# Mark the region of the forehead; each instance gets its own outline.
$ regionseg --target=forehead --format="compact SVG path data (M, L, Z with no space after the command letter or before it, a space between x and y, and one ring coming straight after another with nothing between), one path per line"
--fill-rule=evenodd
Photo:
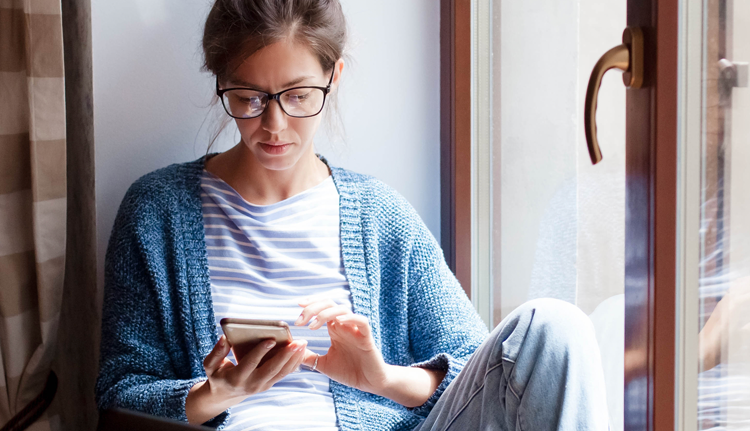
M309 77L301 83L308 81L319 81L323 76L324 72L318 60L309 47L301 44L285 41L281 41L262 48L244 60L229 76L229 80L238 83L252 84L252 86L269 91L279 91L287 83L296 81L304 77Z

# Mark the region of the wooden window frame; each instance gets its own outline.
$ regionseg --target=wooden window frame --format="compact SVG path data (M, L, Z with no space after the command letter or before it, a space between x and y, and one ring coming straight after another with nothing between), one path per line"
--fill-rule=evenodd
M628 431L655 430L675 430L675 408L676 259L677 189L679 4L677 0L628 0L628 26L643 27L645 40L645 88L627 90L626 151L626 249L640 251L636 253L626 251L625 286L625 358L624 429Z
M447 263L456 276L466 292L471 297L472 248L471 239L472 216L471 211L471 72L471 0L441 0L440 50L441 78L441 242Z
M625 370L625 429L629 431L642 430L673 430L675 425L676 307L676 262L677 187L679 0L628 0L627 26L643 27L646 41L645 86L641 89L631 89L627 91L626 158L626 247L644 252L626 253ZM472 273L471 156L471 0L441 0L441 238L446 260L467 293L471 294Z

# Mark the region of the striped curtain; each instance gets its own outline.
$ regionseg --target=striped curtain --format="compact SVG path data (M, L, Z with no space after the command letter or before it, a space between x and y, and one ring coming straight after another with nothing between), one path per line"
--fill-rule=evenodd
M66 237L66 144L62 24L60 0L0 0L0 426L6 423L40 394L45 387L54 353L62 298ZM56 421L45 414L33 429L51 429Z

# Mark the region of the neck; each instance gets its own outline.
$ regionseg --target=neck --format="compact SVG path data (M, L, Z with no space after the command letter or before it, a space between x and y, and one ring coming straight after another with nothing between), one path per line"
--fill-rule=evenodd
M270 170L262 166L251 152L241 142L228 151L218 155L206 162L206 169L226 182L240 194L248 202L259 205L268 205L284 200L319 184L329 175L329 168L315 154L311 146L309 153L302 156L294 166L283 170Z

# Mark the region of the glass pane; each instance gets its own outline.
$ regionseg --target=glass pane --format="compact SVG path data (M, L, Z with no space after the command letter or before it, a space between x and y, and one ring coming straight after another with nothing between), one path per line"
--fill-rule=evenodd
M750 428L750 277L750 168L750 93L747 87L747 63L750 59L750 1L711 0L704 2L703 19L703 126L702 141L699 290L699 331L698 430L745 430Z
M493 319L495 325L512 310L527 300L542 297L554 297L576 304L594 320L605 370L611 426L612 431L623 429L624 281L625 136L625 92L620 73L610 72L604 78L599 98L598 127L604 160L594 167L590 162L583 129L583 103L590 72L601 55L621 42L622 32L626 25L626 2L621 0L531 1L493 0L493 44L492 48L493 126Z

